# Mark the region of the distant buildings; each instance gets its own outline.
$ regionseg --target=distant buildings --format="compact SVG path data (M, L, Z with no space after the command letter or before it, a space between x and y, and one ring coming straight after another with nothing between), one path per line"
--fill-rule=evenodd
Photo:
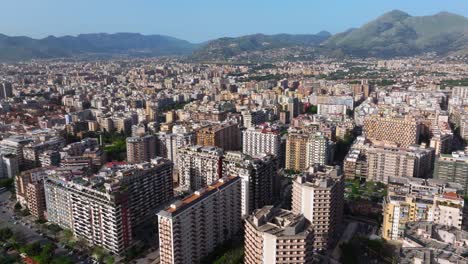
M245 252L244 263L248 264L277 263L302 263L306 264L313 263L314 227L303 215L298 215L286 210L274 208L273 206L267 206L256 210L249 216L245 219Z
M343 221L344 191L344 179L342 174L336 168L315 166L310 171L298 176L293 182L292 193L292 212L295 214L301 214L310 221L314 229L314 250L321 251L329 249L337 242L339 227Z
M206 188L197 191L191 195L180 201L175 202L165 209L158 213L159 244L160 246L160 264L166 264L191 263L197 263L211 252L218 246L222 244L234 236L242 228L241 209L241 183L239 177L226 177L218 180Z

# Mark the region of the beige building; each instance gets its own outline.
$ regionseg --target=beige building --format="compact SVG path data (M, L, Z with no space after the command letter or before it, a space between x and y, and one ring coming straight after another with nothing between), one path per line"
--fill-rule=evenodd
M196 136L196 140L198 145L205 146L215 146L221 148L226 151L231 150L240 150L242 146L241 145L241 134L238 123L226 122L228 123L217 124L211 125L207 127L201 129L197 131Z
M159 242L160 246L160 264L184 264L197 263L215 249L215 248L231 238L240 230L242 225L241 212L241 195L240 197L241 183L239 177L226 177L218 181L204 189L199 190L182 200L177 201L158 213Z
M313 263L314 228L313 225L302 215L298 215L286 210L275 208L272 206L266 206L262 208L254 211L245 221L245 251L244 264L260 264Z
M422 126L420 123L413 119L396 117L390 117L370 116L364 119L364 133L366 137L370 140L374 142L383 142L394 143L401 147L407 147L411 145L419 143L419 137L421 132Z
M315 166L310 169L310 171L299 176L293 181L292 200L292 212L295 214L303 214L312 224L314 228L314 250L321 251L329 249L336 242L339 237L338 230L343 218L344 190L344 176L335 168L330 166L324 167Z

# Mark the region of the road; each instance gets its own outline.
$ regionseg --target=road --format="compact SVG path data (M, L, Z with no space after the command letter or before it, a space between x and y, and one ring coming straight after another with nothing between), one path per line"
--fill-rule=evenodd
M13 204L9 199L12 193L8 192L0 193L0 227L7 227L11 229L15 233L20 235L23 240L29 243L38 241L45 242L50 240L43 237L32 229L26 226L19 221L15 220L14 221Z
M9 192L5 192L0 194L0 227L7 227L11 229L15 234L19 236L20 240L28 243L32 243L37 241L41 243L56 243L56 242L38 233L36 230L38 230L38 225L33 222L32 217L24 218L16 218L19 220L15 220L14 215L14 205L15 203L9 200L11 193ZM63 248L58 247L56 251L56 255L68 256L76 263L93 263L88 257L86 260L81 256L74 254Z

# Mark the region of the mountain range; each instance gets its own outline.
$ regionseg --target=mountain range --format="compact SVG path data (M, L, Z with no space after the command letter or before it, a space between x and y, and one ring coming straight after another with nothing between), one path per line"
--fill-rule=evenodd
M450 55L468 55L468 19L462 16L445 12L429 16L413 16L398 10L394 10L383 15L358 28L333 35L325 31L314 34L279 34L273 35L257 34L231 38L225 37L198 44L167 36L159 35L144 35L136 33L96 34L83 34L76 36L55 37L51 36L41 39L35 39L27 37L12 37L0 34L0 61L13 61L33 59L56 58L65 58L85 56L174 56L186 56L191 59L204 61L229 59L241 54L270 51L287 48L303 48L307 52L314 52L320 55L334 56L379 57L411 56L429 52L434 52L441 56Z

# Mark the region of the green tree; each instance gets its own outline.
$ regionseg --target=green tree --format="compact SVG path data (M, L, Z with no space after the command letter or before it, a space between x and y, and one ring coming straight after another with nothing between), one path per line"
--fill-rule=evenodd
M28 244L23 247L21 251L28 255L29 256L36 256L40 254L41 252L41 246L39 242L33 242L35 243Z
M13 237L13 232L10 228L6 227L1 229L0 230L0 240L5 241Z

